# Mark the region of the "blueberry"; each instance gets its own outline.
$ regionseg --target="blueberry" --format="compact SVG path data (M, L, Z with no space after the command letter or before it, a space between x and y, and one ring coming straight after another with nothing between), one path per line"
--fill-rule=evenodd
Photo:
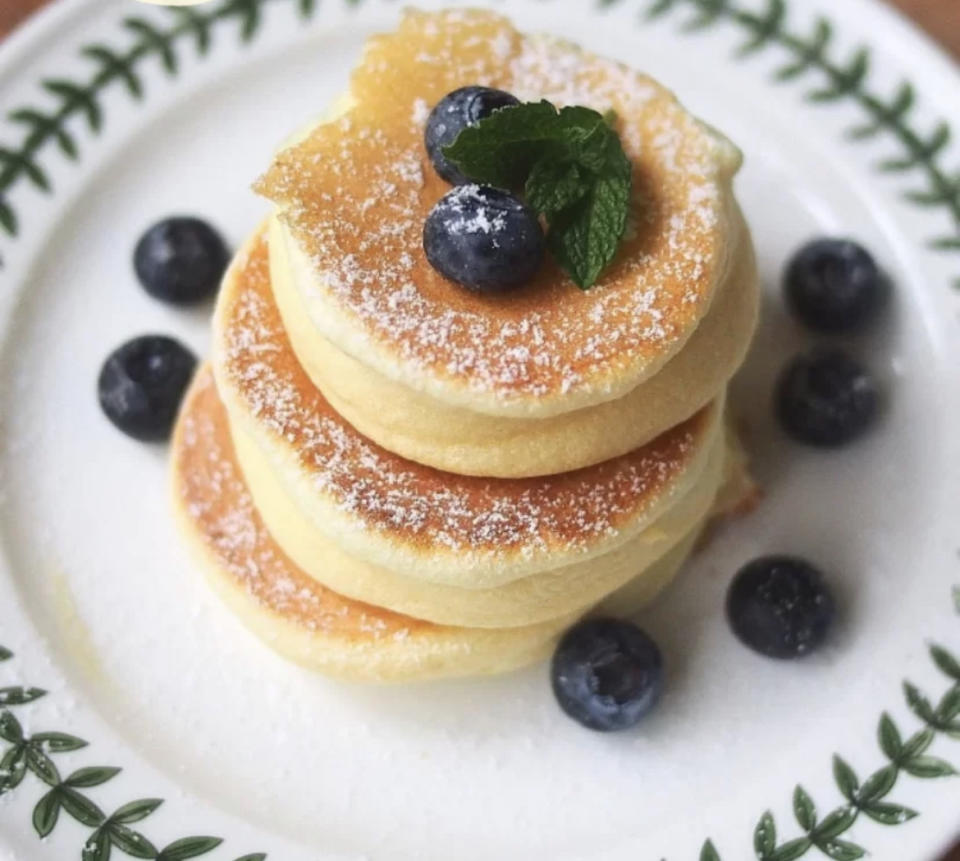
M463 185L452 190L438 202L426 220L423 237L424 249L429 263L445 277L480 292L501 292L530 281L541 266L545 249L544 233L536 214L514 195L489 186Z
M759 558L747 563L736 575L727 593L726 610L728 620L735 634L744 644L766 656L784 659L799 657L813 651L824 641L833 620L835 608L832 596L820 572L803 559L784 555L773 555Z
M137 243L134 254L134 267L138 278L147 292L155 298L175 304L196 303L211 296L216 292L229 261L229 252L220 234L204 221L190 217L174 217L160 221L148 229Z
M196 359L190 351L172 338L156 335L147 335L128 341L114 351L105 362L98 378L98 395L101 408L114 425L129 436L142 441L155 441L168 439L181 401L196 367Z
M820 239L808 243L799 250L789 263L785 274L784 287L787 301L794 314L811 330L827 333L847 332L862 328L877 311L886 297L887 283L871 255L855 242L839 239Z
M581 622L567 632L557 647L551 666L552 687L558 702L564 712L587 728L602 731L622 730L632 727L652 709L659 697L663 687L663 664L660 650L647 634L631 623L612 619L594 619Z
M861 364L839 349L816 351L797 357L787 365L778 382L776 396L776 411L781 425L790 436L801 442L820 447L835 447L847 444L863 434L872 424L878 412L879 393L871 375Z
M519 100L511 94L500 90L478 86L467 86L449 93L433 109L428 119L425 132L425 143L428 154L438 174L452 184L459 185L470 181L443 154L442 147L451 146L464 128L475 125L498 109L519 104Z

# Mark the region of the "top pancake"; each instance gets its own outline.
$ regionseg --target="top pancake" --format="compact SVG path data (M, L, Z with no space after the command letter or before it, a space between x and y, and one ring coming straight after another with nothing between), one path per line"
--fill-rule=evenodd
M646 76L555 39L521 35L505 19L486 12L461 10L432 14L408 12L395 33L372 39L351 81L349 110L335 121L318 126L301 142L281 152L256 187L276 203L295 250L292 271L316 329L341 349L394 380L450 403L493 415L551 416L620 397L655 372L680 349L704 315L732 262L733 202L729 183L741 160L734 146L685 112L671 93ZM546 265L535 282L505 296L479 296L443 278L428 263L422 249L422 225L435 202L451 188L432 169L423 146L423 129L430 108L451 90L471 83L507 88L523 100L549 99L557 105L580 104L617 112L619 131L634 168L634 197L628 233L616 260L593 289L582 292L553 264Z

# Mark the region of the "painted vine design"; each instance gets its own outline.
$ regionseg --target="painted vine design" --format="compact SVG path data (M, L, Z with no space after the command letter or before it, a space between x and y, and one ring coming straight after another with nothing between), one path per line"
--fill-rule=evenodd
M101 132L105 119L101 98L109 88L119 85L135 100L141 100L146 92L142 71L144 62L155 58L169 76L177 75L185 43L192 42L195 53L201 57L207 55L212 45L214 27L222 22L235 21L241 41L249 42L256 36L262 24L264 8L271 4L294 5L301 17L308 19L315 13L319 0L223 0L200 8L186 6L162 7L169 24L141 15L127 16L121 24L131 40L122 50L101 42L82 47L79 54L93 66L89 76L82 80L73 80L63 77L44 78L39 84L54 104L21 106L7 113L9 124L22 128L22 136L17 144L0 144L0 231L15 238L20 226L16 208L9 193L23 181L42 192L51 192L51 182L40 160L41 155L54 144L67 159L78 160L80 149L76 133L68 124L76 117L81 117L90 133L95 135ZM361 0L342 0L349 6L358 6Z
M867 849L842 837L862 816L887 826L902 825L918 815L916 811L888 799L903 773L922 779L953 777L958 774L949 762L928 752L938 735L960 741L960 661L944 648L934 645L929 648L933 662L952 683L936 704L910 682L903 683L908 707L924 724L905 740L899 727L886 712L880 717L877 740L887 762L862 781L845 758L833 756L833 779L844 801L821 817L811 796L798 784L793 793L793 812L803 835L779 843L776 822L769 810L762 815L754 830L754 849L758 861L795 861L815 849L835 861L854 861L867 855ZM148 838L130 826L147 818L164 802L158 798L142 798L124 804L108 816L84 791L114 779L122 769L109 766L87 766L62 777L52 756L85 748L87 741L60 731L46 731L27 736L11 709L32 703L47 694L40 688L16 686L0 688L0 738L8 744L0 759L0 797L18 787L30 772L47 789L33 808L32 824L40 838L48 836L56 826L62 811L93 831L82 848L81 861L108 861L114 848L132 857L165 861L182 861L212 852L223 842L219 837L193 836L181 838L158 850ZM721 861L721 855L711 840L704 842L699 861ZM266 853L242 855L237 861L266 861ZM12 653L0 645L0 661L10 660Z
M759 11L734 0L655 0L647 6L647 18L655 19L685 10L688 14L681 27L688 32L702 31L723 22L733 24L747 34L735 53L742 59L777 45L789 55L789 59L774 72L775 81L785 82L812 74L819 76L819 82L808 87L805 96L811 104L827 104L845 100L858 106L864 114L864 121L850 128L848 134L851 141L862 141L884 134L898 144L900 152L879 162L876 166L880 172L922 178L923 184L903 192L905 201L920 207L943 209L949 217L952 231L932 238L929 244L935 251L960 253L960 164L946 166L945 160L952 135L951 124L941 119L925 132L916 128L911 113L916 103L916 90L909 80L902 80L889 95L874 93L869 86L871 51L865 46L856 47L844 60L832 56L834 31L831 21L821 15L816 18L808 35L795 33L788 26L788 0L764 0ZM625 0L600 0L601 5L612 6ZM960 290L959 275L951 283Z
M57 731L42 731L28 736L13 712L14 708L28 705L45 696L47 691L34 687L13 686L0 688L0 737L6 744L0 757L0 797L18 788L30 774L44 792L33 808L32 823L38 836L43 839L52 833L63 814L92 830L81 851L81 861L109 861L114 849L134 858L158 861L183 861L208 854L223 843L219 837L196 835L179 838L159 849L141 832L131 826L146 819L164 803L160 798L142 798L125 803L108 815L86 792L113 779L121 772L120 768L109 766L87 766L75 770L63 777L54 760L55 755L87 748L88 742L68 733ZM265 861L267 854L259 852L245 855L235 861ZM12 659L12 652L0 645L0 662Z
M928 750L938 736L960 741L960 661L943 647L932 645L929 652L935 664L953 683L935 704L912 683L904 682L903 688L908 707L924 725L904 740L901 730L886 712L880 717L877 733L879 746L887 762L862 781L848 762L837 754L833 758L832 775L843 802L824 815L819 815L814 801L804 788L798 785L793 792L793 813L802 835L780 842L774 816L768 811L761 815L752 838L757 861L795 861L815 849L835 861L856 861L867 854L866 848L842 837L862 816L888 827L904 824L919 815L915 810L891 801L888 797L903 774L923 779L954 777L958 773L947 760L929 754ZM721 861L720 853L711 840L706 840L700 855L700 861Z

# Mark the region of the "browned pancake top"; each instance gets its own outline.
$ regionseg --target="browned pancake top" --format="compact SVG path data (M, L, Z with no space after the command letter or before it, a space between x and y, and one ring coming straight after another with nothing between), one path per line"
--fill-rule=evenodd
M407 13L397 33L373 38L351 82L356 106L340 120L317 128L301 143L279 154L257 188L285 209L281 217L310 258L329 296L371 345L434 377L507 400L538 398L616 383L621 376L639 377L671 355L704 314L728 256L715 140L656 82L617 63L591 56L563 43L520 35L506 20L486 12L460 10L433 14ZM635 193L629 230L615 263L592 290L581 291L553 264L546 265L537 281L506 296L486 297L466 290L441 277L427 262L422 247L423 223L434 204L450 187L435 173L424 152L423 131L429 109L451 90L471 83L505 88L525 100L549 99L559 106L577 104L616 112L625 148L633 163Z
M291 451L316 488L368 528L420 546L465 552L520 553L587 547L658 503L702 448L712 425L709 407L641 449L598 465L556 476L526 479L487 479L446 473L406 460L383 449L359 434L330 406L299 366L284 330L270 288L268 243L262 232L241 252L228 274L221 299L218 371L255 421L266 428Z
M202 369L184 404L173 451L173 465L179 502L218 565L265 607L306 628L358 639L378 639L390 636L403 638L422 629L440 630L437 626L347 598L322 586L299 569L272 539L252 500L235 457L226 414L219 399L209 369Z

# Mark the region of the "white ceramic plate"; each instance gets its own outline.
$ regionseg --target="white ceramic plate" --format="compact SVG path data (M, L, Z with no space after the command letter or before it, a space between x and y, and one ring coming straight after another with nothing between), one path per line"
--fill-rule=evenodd
M184 12L112 0L66 0L41 15L0 48L0 107L34 111L0 119L0 280L2 456L0 643L14 656L0 662L0 756L8 774L0 807L0 858L38 859L123 857L318 859L722 859L823 857L930 861L959 834L960 782L946 763L960 763L960 666L947 653L960 654L958 507L960 500L960 155L947 133L960 119L957 70L901 20L868 1L672 0L647 20L642 3L511 0L508 11L524 29L548 29L649 70L743 146L747 161L738 188L755 232L768 297L763 326L738 398L767 499L755 515L726 529L642 621L665 649L669 689L657 712L635 732L611 737L590 734L559 715L543 667L495 680L383 689L337 684L287 665L247 634L210 594L170 523L164 449L137 445L115 432L97 408L93 385L102 359L118 342L143 331L170 332L205 351L209 308L186 314L151 301L134 283L130 254L141 229L161 216L189 211L210 218L237 244L266 208L248 188L276 143L341 89L366 34L391 26L399 7L382 1L217 0ZM894 307L883 325L850 345L873 365L889 393L883 425L866 441L836 454L803 450L780 437L768 410L771 380L788 355L813 340L783 314L777 290L782 262L801 241L818 234L852 234L874 251L896 283ZM764 660L735 643L720 612L725 586L740 563L766 550L802 553L827 569L839 593L843 618L830 648L795 665Z

